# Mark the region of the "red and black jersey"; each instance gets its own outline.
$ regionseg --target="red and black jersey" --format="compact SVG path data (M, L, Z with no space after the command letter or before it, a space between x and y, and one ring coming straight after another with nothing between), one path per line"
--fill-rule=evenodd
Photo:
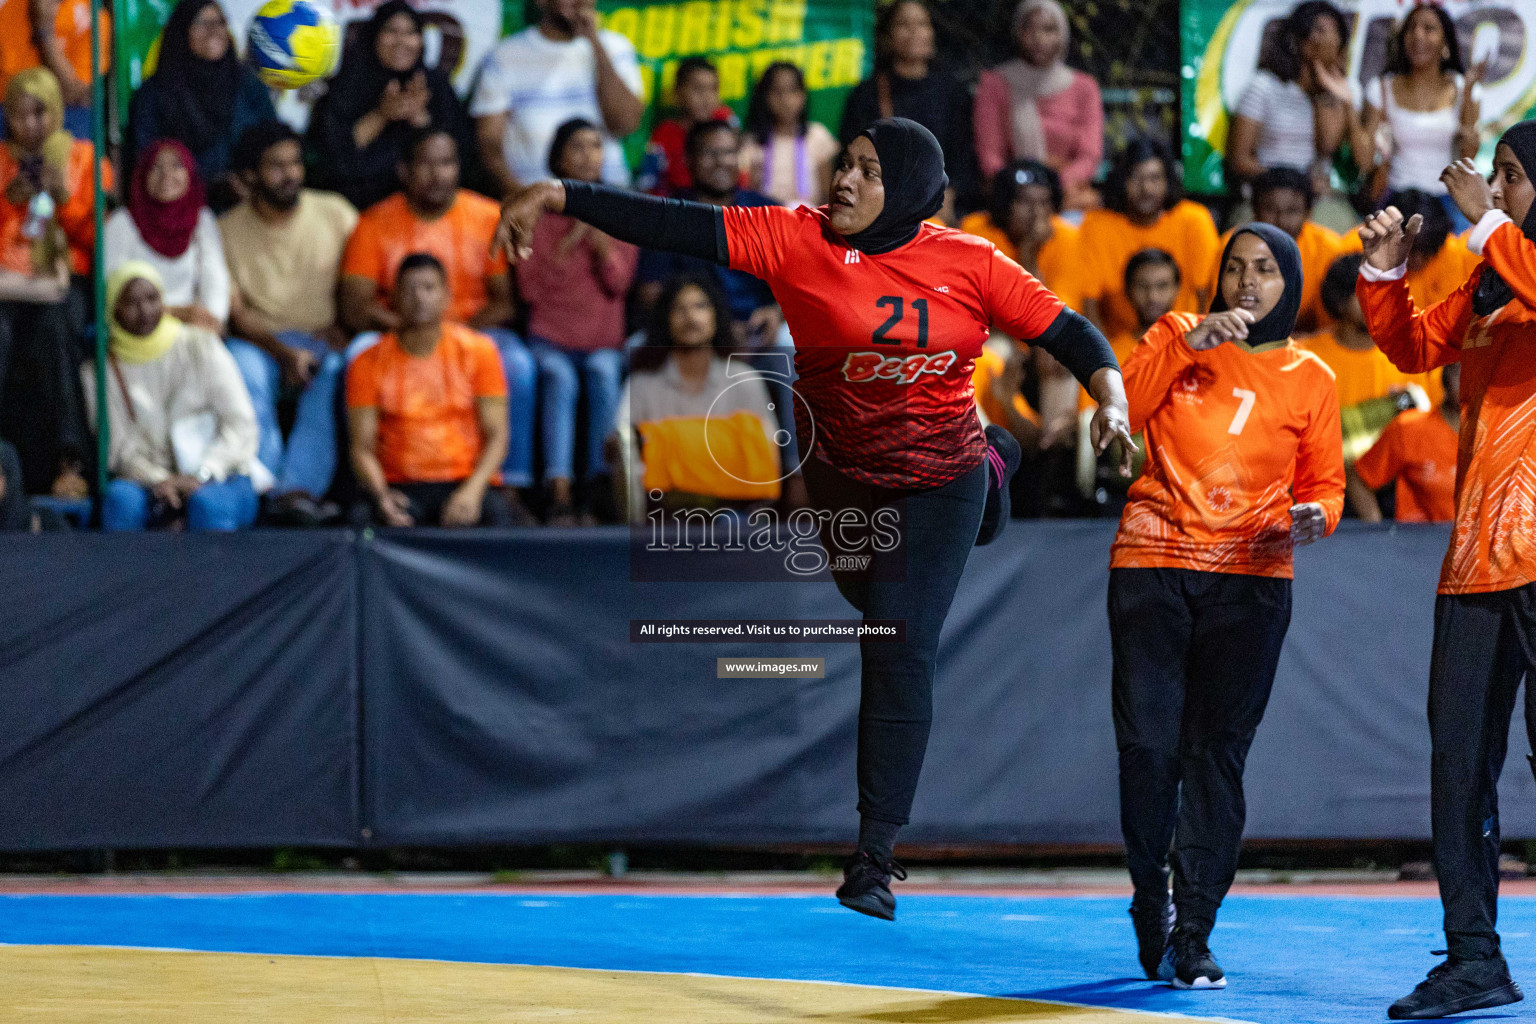
M730 267L760 277L772 288L795 342L796 391L805 401L795 407L800 442L846 475L874 486L925 490L948 482L977 466L987 445L974 407L972 366L993 326L1026 342L1044 335L1065 307L1055 295L983 238L925 223L913 241L887 253L871 255L849 247L829 226L824 208L728 207L723 209Z

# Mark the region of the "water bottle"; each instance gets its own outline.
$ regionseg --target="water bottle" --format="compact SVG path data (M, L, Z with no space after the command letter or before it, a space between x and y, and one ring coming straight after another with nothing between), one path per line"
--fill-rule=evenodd
M55 215L55 203L48 191L39 191L30 201L25 219L21 229L22 236L29 240L41 239Z

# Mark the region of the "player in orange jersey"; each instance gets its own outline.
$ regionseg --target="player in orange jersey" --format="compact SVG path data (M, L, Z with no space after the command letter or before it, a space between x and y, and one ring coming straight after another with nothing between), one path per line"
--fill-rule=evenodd
M580 182L543 183L507 199L499 242L517 259L542 212L563 212L624 241L696 255L764 279L779 302L794 341L799 439L810 448L802 469L828 556L863 554L858 568L834 562L831 572L842 594L868 620L903 620L906 636L898 642L863 640L857 763L860 821L859 849L847 865L837 898L850 909L889 920L895 915L889 879L905 877L892 857L895 835L908 816L927 747L938 636L971 547L995 535L1007 510L1001 503L1020 452L1016 442L996 424L983 431L975 411L973 363L993 327L1045 348L1081 381L1100 404L1090 432L1099 454L1116 435L1133 449L1117 361L1101 333L988 241L924 221L940 209L947 185L941 149L927 129L905 118L879 119L845 147L831 182L832 201L822 208L722 207L649 197ZM860 525L890 512L899 516L888 532L901 542L895 548L869 544Z
M1238 228L1226 246L1210 315L1171 312L1156 323L1124 363L1132 430L1145 430L1146 469L1130 490L1112 552L1108 604L1113 650L1113 707L1119 755L1122 829L1135 893L1131 909L1143 970L1180 988L1222 988L1227 981L1208 948L1208 936L1236 870L1245 815L1242 776L1246 755L1266 706L1291 613L1292 549L1330 534L1341 516L1345 484L1339 412L1332 371L1290 339L1303 295L1301 258L1294 240L1280 228L1258 222ZM1172 850L1173 897L1169 898L1169 846Z
M1434 858L1443 906L1448 957L1414 991L1388 1008L1392 1019L1424 1019L1515 1002L1523 998L1502 955L1496 924L1500 838L1496 786L1505 758L1511 715L1522 676L1536 668L1536 403L1536 216L1532 213L1536 167L1536 120L1511 126L1496 148L1491 187L1467 160L1449 166L1441 177L1461 211L1475 224L1467 245L1484 260L1461 287L1427 310L1416 310L1403 279L1420 220L1390 207L1361 225L1361 242L1367 257L1356 289L1373 336L1384 353L1403 371L1420 372L1460 361L1460 409L1455 525L1437 590L1428 707L1432 753L1431 800ZM1536 730L1536 700L1527 684L1526 730Z

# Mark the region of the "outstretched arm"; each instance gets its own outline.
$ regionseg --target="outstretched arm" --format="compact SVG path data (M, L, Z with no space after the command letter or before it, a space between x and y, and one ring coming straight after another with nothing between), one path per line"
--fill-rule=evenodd
M640 246L693 256L726 266L729 257L723 209L712 205L651 196L597 184L564 180L538 183L516 192L505 201L494 247L504 250L513 264L530 256L533 228L544 213L561 213L589 224L613 238Z

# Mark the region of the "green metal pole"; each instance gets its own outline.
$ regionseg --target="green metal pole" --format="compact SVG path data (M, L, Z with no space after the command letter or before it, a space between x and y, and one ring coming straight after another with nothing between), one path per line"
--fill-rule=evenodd
M106 358L107 354L107 312L105 308L104 236L104 212L105 200L102 175L102 160L107 152L105 96L105 80L101 68L101 27L100 4L110 0L91 0L91 45L92 113L94 217L94 256L92 266L92 278L95 300L95 383L97 419L97 460L96 483L99 522L100 503L105 496L108 480L108 455L110 447L110 429L107 412Z

